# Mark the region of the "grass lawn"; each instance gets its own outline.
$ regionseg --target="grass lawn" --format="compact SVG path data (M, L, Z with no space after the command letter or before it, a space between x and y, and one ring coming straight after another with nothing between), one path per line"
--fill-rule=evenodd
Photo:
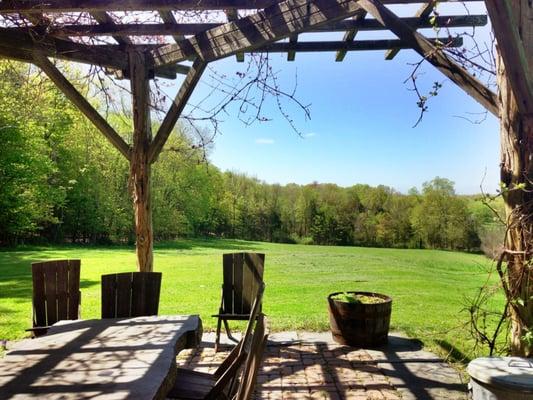
M330 292L346 290L374 291L390 295L393 299L392 328L419 339L434 350L440 347L472 356L472 346L465 324L469 317L463 310L466 304L465 298L473 295L486 278L486 271L492 263L483 256L454 252L437 251L291 245L225 240L185 240L155 246L155 270L163 272L160 314L201 314L205 330L214 329L216 320L209 316L218 310L222 278L222 253L234 251L257 251L266 253L264 311L269 315L273 330L328 330L326 298ZM66 258L81 258L82 319L100 318L100 276L105 273L136 270L134 248L61 246L57 247L37 247L0 252L0 339L19 339L25 335L24 329L31 325L31 297L32 287L30 263L39 260Z

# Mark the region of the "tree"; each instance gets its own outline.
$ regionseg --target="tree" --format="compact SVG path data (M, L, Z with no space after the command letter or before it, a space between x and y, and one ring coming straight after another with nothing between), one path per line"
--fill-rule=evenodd
M3 147L0 153L0 242L12 243L38 232L44 225L55 222L53 211L54 203L62 201L64 194L62 190L49 185L55 170L54 165L49 156L49 141L57 127L49 122L54 120L48 109L35 106L41 102L47 103L53 101L53 93L46 91L44 87L35 87L29 80L31 69L15 64L0 62L0 139Z
M437 177L433 181L423 183L422 197L421 202L416 205L413 210L412 221L415 231L426 247L434 248L457 249L467 249L474 246L472 232L475 232L473 222L469 216L466 201L456 196L453 182L446 179Z

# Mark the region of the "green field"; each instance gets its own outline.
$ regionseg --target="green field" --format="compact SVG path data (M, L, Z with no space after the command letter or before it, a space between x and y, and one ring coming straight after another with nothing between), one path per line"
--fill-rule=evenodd
M290 245L226 240L185 240L157 246L155 250L155 270L163 272L160 314L201 314L206 330L215 328L215 320L209 316L219 308L222 274L222 253L234 251L258 251L266 253L264 310L269 315L273 330L328 330L326 298L330 292L345 290L375 291L390 295L393 299L392 328L419 339L435 351L439 346L472 356L472 345L465 327L468 317L463 310L466 304L465 298L473 295L486 278L486 271L492 264L485 256L443 251ZM80 258L82 262L81 285L82 295L81 318L100 318L100 274L135 270L135 256L133 248L60 246L24 249L0 252L0 339L17 339L23 337L31 322L31 278L30 263L39 260L66 258Z

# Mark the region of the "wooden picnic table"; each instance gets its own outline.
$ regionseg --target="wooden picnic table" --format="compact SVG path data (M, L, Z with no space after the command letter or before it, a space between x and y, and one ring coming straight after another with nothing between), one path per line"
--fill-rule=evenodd
M102 400L129 399L164 399L176 379L175 355L182 349L197 346L202 332L201 319L195 316L159 316L115 319L60 321L49 330L47 335L37 338L24 340L16 344L0 362L0 399L24 399L43 398L47 400L94 399Z

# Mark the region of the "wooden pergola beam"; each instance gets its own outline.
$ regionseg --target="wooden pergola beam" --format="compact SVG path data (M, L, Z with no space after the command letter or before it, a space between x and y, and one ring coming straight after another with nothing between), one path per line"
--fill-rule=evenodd
M258 52L280 53L292 51L297 52L321 52L344 51L348 52L353 51L360 51L385 50L393 48L407 49L411 48L409 44L398 39L382 39L380 40L362 40L350 42L340 41L302 42L292 43L286 42L274 43L267 45L255 50L250 50L250 52ZM463 39L459 37L450 40L446 45L450 47L459 47L463 45ZM432 38L427 40L433 44L442 43L438 38Z
M114 26L115 24L111 16L106 13L108 12L100 11L94 11L89 14L100 24L105 24L109 26ZM129 37L118 36L112 35L113 39L119 44L125 45L129 45L133 43Z
M63 93L95 126L114 146L118 150L129 160L131 156L131 150L128 144L122 138L92 106L85 98L51 62L44 56L40 54L34 54L32 62L40 68L55 84Z
M346 31L343 37L343 41L349 43L353 42L356 36L359 31L356 27ZM337 62L342 62L347 54L347 50L340 50L336 52L335 61ZM363 10L352 17L354 21L361 21L365 19L367 13Z
M420 54L426 60L437 68L446 76L493 114L499 116L499 111L497 96L493 92L461 66L448 57L443 51L428 41L425 37L410 26L406 24L390 10L377 0L359 0L358 4L362 7L377 20L390 30L399 38Z
M166 115L152 143L148 152L148 162L152 164L156 160L163 148L171 133L174 128L177 121L188 101L191 95L207 65L207 63L197 59L188 73Z
M177 21L174 16L170 10L158 10L159 15L165 25L162 26L172 26L177 24ZM178 42L184 39L184 37L182 33L174 33L172 36L175 41Z
M357 0L287 0L268 7L264 10L233 22L228 23L196 35L177 44L164 46L152 51L155 66L179 62L184 60L194 55L208 63L240 52L252 50L282 39L291 35L308 30L313 27L352 16L361 9Z
M419 18L421 20L425 19L427 20L437 4L437 0L433 0L428 3L421 6L415 15L415 18ZM399 53L400 49L390 49L385 54L385 60L393 60L398 53ZM439 26L436 22L435 20L435 26Z
M122 70L128 67L127 53L117 48L103 47L101 46L97 48L88 45L77 43L48 36L37 38L26 33L18 32L0 27L0 46L13 49L15 51L22 50L41 55L51 57L105 67Z
M143 11L166 10L215 10L238 9L262 9L276 2L273 0L115 0L111 1L107 0L5 0L0 3L0 13L41 12L54 13L73 12L114 11ZM383 4L403 4L426 3L430 0L383 0ZM443 3L448 2L454 2L458 0L439 0ZM466 2L475 2L480 0L462 0Z
M525 37L521 37L518 27L517 21L514 15L512 7L508 0L486 0L486 5L498 44L498 49L503 59L506 69L506 73L511 85L512 90L516 98L520 112L525 115L533 115L533 64L533 60L528 61L528 59L523 41L533 41L533 30L530 26L529 36L524 28ZM533 19L529 22L533 25Z
M174 38L178 42L183 40L183 35L195 35L210 29L219 27L222 23L168 23L162 24L153 23L141 24L117 24L79 25L69 25L41 27L27 27L3 28L7 31L30 33L41 35L47 31L52 35L58 37L97 36L156 36L165 35L172 36L181 35ZM373 19L354 20L349 19L321 25L308 30L307 32L338 32L351 30L366 31L378 31L387 30L379 22ZM440 16L435 19L435 26L445 26L450 28L463 27L485 26L488 21L487 15L452 15L448 16ZM407 24L417 29L431 28L434 26L428 18L423 19L414 17L400 18Z
M295 60L296 52L292 46L291 48L287 54L287 61L293 61ZM298 40L298 34L294 34L289 36L289 43L291 46L297 44Z
M238 21L239 17L238 10L236 9L229 9L224 11L227 17L228 22ZM236 54L236 61L239 62L244 62L244 53L240 52Z
M292 51L297 52L314 52L361 51L386 50L394 48L405 49L411 49L410 45L398 39L379 39L377 40L362 40L350 42L338 41L302 42L293 43L285 42L272 43L257 49L249 50L248 53L258 53L262 52L277 53L283 53ZM26 52L22 50L15 50L8 48L0 47L0 56L2 57L25 62L33 62L33 58L30 52ZM463 39L460 37L455 37L445 44L449 47L459 47L463 45ZM441 39L435 38L427 38L432 44L442 43ZM185 74L191 70L191 67L178 65L179 67L187 70ZM172 65L167 67L172 70L177 67ZM183 73L181 68L179 73Z

